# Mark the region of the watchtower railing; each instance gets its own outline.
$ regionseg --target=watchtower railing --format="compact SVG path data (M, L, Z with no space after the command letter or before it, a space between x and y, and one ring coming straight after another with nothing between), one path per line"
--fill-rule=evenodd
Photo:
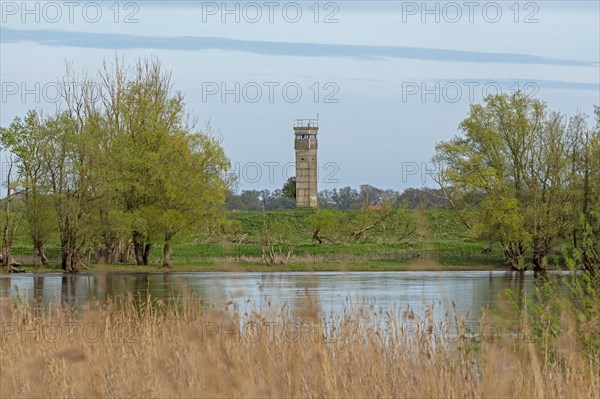
M297 128L310 128L314 127L318 128L318 119L297 119L296 121L295 119L294 127Z

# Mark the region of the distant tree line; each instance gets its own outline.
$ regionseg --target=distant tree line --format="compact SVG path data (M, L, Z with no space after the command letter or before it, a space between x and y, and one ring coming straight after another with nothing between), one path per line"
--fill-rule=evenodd
M322 190L318 194L319 208L334 210L358 210L367 207L378 207L384 205L394 207L403 206L413 209L421 209L444 208L448 206L448 202L440 189L426 188L417 189L413 188L405 189L402 193L392 189L381 189L364 183L357 189L348 186L340 188ZM229 190L227 196L226 203L227 209L242 211L279 210L295 208L295 191L289 188L294 181L292 177L289 182L285 183L283 189L277 189L273 191L265 190L244 190L239 193Z

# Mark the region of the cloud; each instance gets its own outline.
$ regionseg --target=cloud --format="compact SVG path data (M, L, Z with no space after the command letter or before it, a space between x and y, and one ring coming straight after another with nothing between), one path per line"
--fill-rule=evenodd
M234 51L273 56L284 56L369 59L378 58L389 58L449 62L486 63L544 65L578 66L583 67L598 66L598 62L579 60L552 58L525 54L481 52L415 47L340 44L257 41L231 39L218 37L190 36L161 37L124 34L81 32L54 30L21 30L6 28L0 28L1 43L33 42L42 45L119 50L134 49L144 49L190 51L215 50Z
M457 80L443 79L437 80L427 79L428 84L433 84L437 83L449 85L454 84L458 84L464 87L479 87L489 85L493 91L493 86L500 88L503 90L513 91L519 89L523 90L526 94L535 95L541 89L587 90L596 91L600 91L600 83L580 82L574 82L555 80L531 79L491 79L474 78L472 79L461 79Z

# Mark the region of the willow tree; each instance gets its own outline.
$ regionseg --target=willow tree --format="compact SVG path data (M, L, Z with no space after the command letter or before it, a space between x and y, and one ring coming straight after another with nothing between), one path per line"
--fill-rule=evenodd
M27 224L29 235L31 239L35 254L44 266L48 263L45 247L50 235L55 229L55 219L51 199L48 194L47 175L41 152L44 144L44 119L34 111L29 111L23 119L17 117L9 127L2 130L2 140L6 149L10 151L14 158L15 166L21 179L19 185L16 189L23 208L23 217Z
M571 234L576 255L586 270L595 271L600 264L600 107L596 105L595 110L596 125L592 128L588 127L586 119L580 115L572 118L569 131L571 136L572 144L569 156L570 160L569 193L571 200L571 205L569 206L571 223Z
M116 176L114 190L122 203L124 214L123 220L127 220L135 253L136 264L148 264L153 236L154 220L149 209L153 207L155 199L151 182L161 168L157 163L157 153L168 144L170 136L179 129L184 111L182 96L171 94L170 74L162 72L160 63L157 59L139 61L132 69L118 60L110 67L105 64L103 69L99 74L105 117L114 139L111 153L114 170L111 175Z
M163 264L170 267L170 243L173 236L181 231L218 218L222 213L227 183L224 178L229 162L219 143L210 133L198 133L189 121L182 93L173 92L170 73L163 71L159 60L153 58L138 61L133 68L126 67L123 62L118 60L111 66L105 65L99 76L105 118L113 138L111 148L111 163L116 177L113 187L123 208L124 217L129 225L137 264L148 264L152 243L159 240L164 242Z
M93 138L95 127L90 125L77 123L75 118L66 111L47 121L46 141L43 155L48 173L48 178L50 187L49 191L54 205L60 237L61 255L61 264L64 271L73 273L78 271L80 261L95 231L95 227L90 224L92 211L94 204L93 187L98 177L95 173L94 160L98 156L97 149Z
M132 69L119 62L111 68L105 66L95 80L84 73L77 77L69 65L62 85L63 109L45 120L31 112L24 121L16 120L10 128L2 130L2 144L16 156L18 169L25 178L25 183L21 186L34 246L43 260L43 246L48 234L45 228L52 221L60 234L61 260L63 271L76 272L85 255L89 256L101 246L104 259L115 263L124 237L130 237L138 264L148 264L151 244L158 241L164 243L163 264L170 266L170 244L172 237L183 230L201 227L208 228L221 219L228 182L225 177L229 162L219 142L210 132L197 132L189 122L182 95L173 92L169 72L162 72L159 60L139 60Z
M3 201L2 230L2 236L0 244L0 253L1 257L0 261L3 265L6 272L20 271L15 268L21 265L14 261L12 257L12 247L15 235L19 225L22 216L22 212L15 212L13 204L15 195L15 187L19 186L20 175L14 173L14 161L10 156L6 166L6 180L4 185L6 189L6 195ZM2 138L4 142L4 134Z
M154 222L154 228L157 229L163 241L163 266L171 268L170 249L171 240L177 233L192 229L209 229L216 226L216 222L221 220L226 193L229 186L226 177L229 162L218 140L207 133L194 133L180 131L169 138L156 154L155 163L157 167L148 179L153 201L147 208L148 214Z
M507 260L513 268L524 269L528 256L535 269L544 269L548 255L558 239L564 235L568 224L564 207L568 199L566 178L569 168L567 156L570 146L567 123L561 114L548 112L544 103L518 92L512 95L494 95L486 97L484 103L471 106L470 114L459 126L463 134L437 145L433 161L438 167L438 181L451 204L468 227L478 236L501 246ZM467 199L475 197L482 198L475 208ZM464 208L470 206L472 218L465 217Z

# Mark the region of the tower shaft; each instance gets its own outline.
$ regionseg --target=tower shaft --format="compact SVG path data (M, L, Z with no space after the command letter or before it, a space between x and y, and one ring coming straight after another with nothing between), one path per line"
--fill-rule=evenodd
M318 190L317 183L317 157L318 141L317 137L318 129L318 120L310 119L308 120L296 120L294 128L295 140L296 170L296 207L309 207L316 208L318 204L317 194Z

